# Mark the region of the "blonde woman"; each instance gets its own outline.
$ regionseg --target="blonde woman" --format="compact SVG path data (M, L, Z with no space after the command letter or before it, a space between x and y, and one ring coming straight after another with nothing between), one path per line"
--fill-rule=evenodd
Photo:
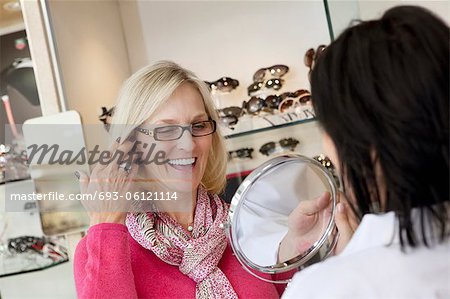
M96 166L89 177L85 173L76 172L83 192L89 193L113 191L122 196L122 200L108 201L84 202L90 214L91 226L87 234L78 244L75 256L75 279L78 296L83 298L279 298L274 285L259 280L246 272L232 253L221 224L226 220L228 206L216 196L223 188L225 183L226 155L223 139L216 129L217 119L209 91L204 83L191 72L171 62L161 62L141 69L126 81L119 96L112 124L112 133L119 137L109 152L111 156L123 151L129 158L136 152L141 152L140 159L129 159L127 163L110 163ZM147 195L149 191L151 196L160 195L171 197L141 205L141 210L132 210L125 197ZM150 151L163 153L163 159L144 159ZM168 192L151 193L156 190Z

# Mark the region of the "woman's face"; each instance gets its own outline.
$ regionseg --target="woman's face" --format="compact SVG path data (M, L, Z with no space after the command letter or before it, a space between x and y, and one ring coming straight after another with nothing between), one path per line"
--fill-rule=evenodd
M158 178L169 189L163 191L171 191L194 192L200 184L206 168L209 154L212 144L212 135L197 137L193 137L189 131L185 130L182 135L178 140L168 141L155 141L151 137L141 134L137 134L137 140L142 142L155 143L155 151L163 151L168 162L158 166L154 164L145 166L144 173L147 178ZM208 120L209 118L204 106L203 99L200 93L194 86L189 83L183 83L174 92L163 106L150 118L146 121L146 125L153 128L174 125L188 126L194 123Z

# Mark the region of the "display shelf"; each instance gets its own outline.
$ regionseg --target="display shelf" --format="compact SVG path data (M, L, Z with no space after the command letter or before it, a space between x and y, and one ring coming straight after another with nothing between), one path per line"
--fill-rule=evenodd
M227 139L231 139L254 134L262 132L274 130L291 126L299 125L300 124L312 122L316 121L316 118L312 117L313 118L307 118L293 121L280 124L264 127L259 128L246 131L242 131L237 133L225 135L226 140Z
M14 264L16 265L11 265L8 267L2 266L1 269L0 274L0 278L15 275L32 272L43 270L68 262L68 259L67 259L55 262L48 261L48 262L44 264L29 265L22 267L23 266L19 263ZM2 257L2 259L1 258L3 264L4 262Z
M321 133L320 126L316 119L306 119L277 126L255 130L237 135L232 138L226 139L227 151L235 151L241 149L253 149L251 156L252 158L245 157L241 158L237 157L230 158L227 167L227 174L238 173L248 170L254 169L261 164L279 154L294 152L309 157L315 156L323 152ZM284 148L279 144L281 139L292 138L300 142L293 148L288 147ZM262 146L273 141L275 145L274 151L268 156L260 152Z

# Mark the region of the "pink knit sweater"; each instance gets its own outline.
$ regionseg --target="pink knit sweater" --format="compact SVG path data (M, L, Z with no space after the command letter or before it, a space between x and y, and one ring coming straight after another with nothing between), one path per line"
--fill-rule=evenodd
M133 299L138 298L195 298L195 282L179 271L178 267L165 263L149 250L142 247L130 236L125 225L109 223L102 223L91 227L87 235L79 243L75 251L74 272L78 298L109 298ZM264 282L254 277L245 271L239 263L228 246L224 253L219 266L230 282L239 298L280 298L277 290L273 284Z

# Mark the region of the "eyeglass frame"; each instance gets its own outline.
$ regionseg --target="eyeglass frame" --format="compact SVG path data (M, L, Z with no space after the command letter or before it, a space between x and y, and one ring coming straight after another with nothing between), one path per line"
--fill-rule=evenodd
M258 81L254 82L249 86L247 87L247 91L249 96L253 96L253 93L255 93L265 88L268 89L272 89L277 90L281 89L283 84L284 84L284 79L280 78L269 78L269 79L262 81ZM275 84L268 84L269 82L273 82Z
M239 81L230 77L221 77L221 78L215 81L204 81L204 83L208 86L211 91L218 91L226 93L228 93L235 89L239 86Z
M253 77L253 81L256 82L261 81L265 81L266 79L266 74L269 73L270 77L275 78L280 78L286 74L289 70L289 67L285 65L279 64L268 67L259 69L254 73ZM272 70L276 69L275 70L275 71ZM259 74L263 73L262 74L262 75Z
M186 126L176 125L170 125L157 127L152 129L152 130L140 127L136 127L134 130L138 132L152 137L157 141L172 141L180 139L183 135L186 130L190 132L192 137L202 137L214 134L215 133L217 129L217 125L216 121L212 119L207 119L209 120L196 122ZM156 130L162 128L169 128L167 127L177 128L181 128L182 130L179 137L174 139L167 139L169 140L161 139L157 138ZM192 126L196 124L202 123L206 123L207 122L211 123L213 128L212 132L209 133L204 135L197 136L193 134L192 130Z
M294 138L290 137L286 138L282 138L277 142L271 141L266 143L261 146L260 147L259 152L264 155L269 156L273 154L276 150L277 146L278 143L282 149L285 150L294 151L297 146L300 142L300 141Z
M255 150L252 148L248 148L241 148L236 150L228 151L229 159L230 160L234 158L238 158L242 159L247 158L253 159L252 154L252 152Z
M295 98L291 97L288 97L284 99L279 103L278 110L280 113L284 113L289 109L297 107L299 105L304 105L310 101L311 99L311 95L309 91L305 90L298 90L299 94ZM283 109L283 107L288 101L292 101L292 104L287 107L288 108Z

